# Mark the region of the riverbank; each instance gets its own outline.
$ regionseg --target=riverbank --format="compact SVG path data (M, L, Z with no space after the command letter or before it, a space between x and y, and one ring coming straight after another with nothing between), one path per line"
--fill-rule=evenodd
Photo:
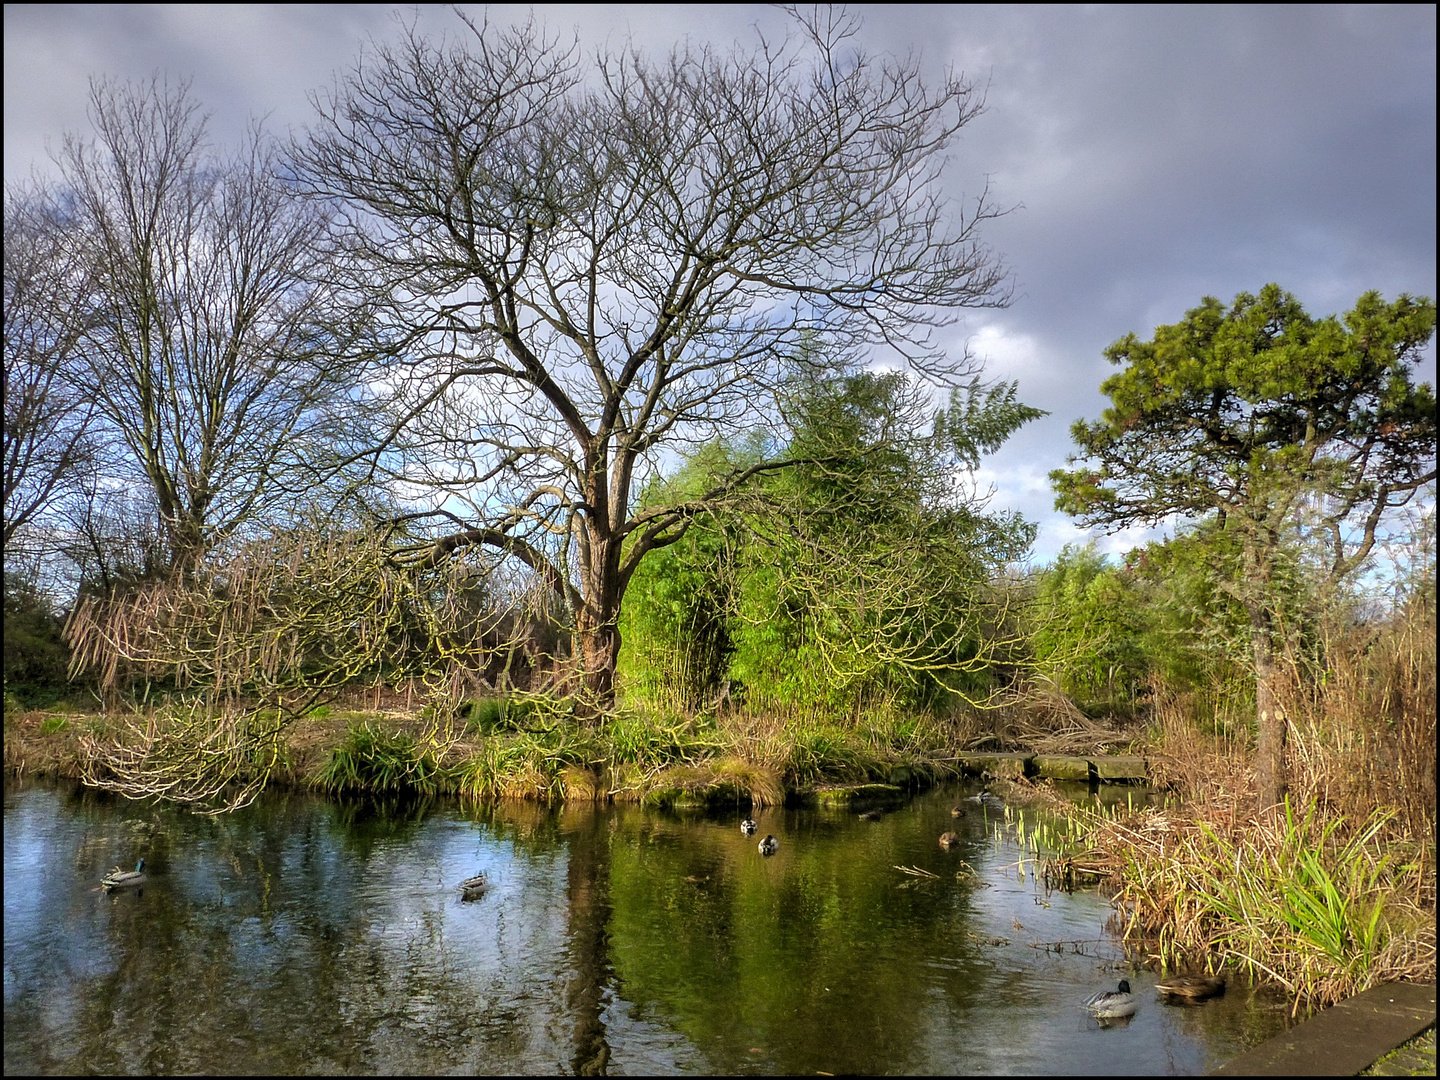
M1360 1075L1367 1076L1435 1076L1437 1068L1436 1028L1432 1026L1418 1037L1408 1041L1376 1062Z
M1343 812L1301 789L1285 809L1256 816L1244 760L1208 756L1175 739L1147 743L1138 728L1126 742L1110 730L1090 748L1144 754L1151 782L1177 794L1165 806L1137 805L1100 812L1076 806L1024 774L1064 763L1057 755L967 755L986 734L973 719L905 716L879 711L845 722L810 714L763 716L732 710L716 715L673 716L623 709L599 724L578 722L560 703L538 700L471 702L455 715L439 718L398 694L393 699L318 708L284 730L268 783L273 787L357 794L453 795L475 803L511 797L548 802L624 802L673 807L748 806L757 809L818 799L848 804L890 801L979 768L1012 807L1041 810L1067 822L1068 843L1043 850L1047 885L1065 888L1098 879L1119 910L1116 927L1139 962L1163 970L1230 967L1283 987L1301 1008L1329 1005L1385 980L1435 980L1435 855L1433 837L1414 836L1377 805L1367 816ZM85 737L103 741L122 732L120 718L92 712L8 709L5 715L5 766L19 771L79 778ZM1057 735L1032 726L1025 741L1044 750L1086 750L1084 731ZM1071 757L1091 780L1101 772L1095 760ZM1026 725L1011 723L1007 746L1017 746Z
M522 798L549 801L625 801L667 806L718 802L769 806L839 785L890 785L906 791L962 774L958 751L977 741L972 722L873 713L864 723L845 723L815 715L763 716L734 711L717 716L668 716L651 712L622 711L598 724L577 723L559 704L544 701L476 702L441 720L402 698L373 707L321 707L284 729L268 784L343 792L450 794L469 799ZM124 739L124 717L56 708L47 710L6 709L4 765L22 772L80 778L83 770L83 739Z
M1231 778L1231 791L1212 790L1163 806L1064 809L1071 858L1105 875L1127 947L1161 970L1234 969L1284 988L1293 997L1295 1010L1332 1005L1384 983L1434 983L1436 974L1436 854L1433 830L1416 834L1393 809L1377 799L1348 813L1298 785L1281 805L1257 813L1253 796L1232 780L1245 772L1216 770L1215 775Z

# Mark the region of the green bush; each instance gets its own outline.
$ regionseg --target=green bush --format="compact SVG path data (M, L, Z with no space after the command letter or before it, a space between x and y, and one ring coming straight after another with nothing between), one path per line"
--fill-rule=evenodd
M1148 678L1149 668L1142 641L1150 620L1146 600L1131 571L1111 566L1089 543L1083 547L1065 546L1052 564L1040 572L1029 616L1029 638L1036 665L1066 693L1082 703L1103 704L1112 708L1133 702Z
M413 792L420 794L433 794L440 790L446 777L427 748L419 746L413 738L403 733L385 732L368 723L362 723L351 727L344 742L332 752L330 758L315 779L315 785L331 793L358 791L381 793Z
M923 707L957 694L983 699L993 680L988 657L996 606L991 580L1006 563L1024 555L1034 528L1013 515L986 515L956 478L1037 412L1014 401L1014 386L961 388L938 413L924 390L900 373L878 374L842 369L838 375L796 378L781 406L792 433L788 445L740 452L718 443L706 447L646 496L670 504L764 457L792 457L802 463L752 480L744 501L694 520L679 542L649 554L634 575L622 617L626 690L648 700L693 710L719 698L727 684L744 683L751 708L784 710L820 706L834 714L852 713L867 703L890 700Z
M30 583L8 573L4 577L3 679L6 693L25 707L42 707L62 697L69 690L68 673L70 651L63 637L63 620L54 612L46 598Z

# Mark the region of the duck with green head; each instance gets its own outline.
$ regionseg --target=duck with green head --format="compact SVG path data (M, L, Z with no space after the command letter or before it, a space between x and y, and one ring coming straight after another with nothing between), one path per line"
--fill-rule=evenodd
M138 860L134 871L123 871L117 866L102 879L101 887L107 891L134 887L144 884L147 880L147 875L143 872L144 858Z
M1132 993L1128 980L1120 980L1117 991L1106 991L1095 994L1084 1003L1084 1007L1097 1019L1112 1019L1131 1016L1137 1011L1138 1005Z

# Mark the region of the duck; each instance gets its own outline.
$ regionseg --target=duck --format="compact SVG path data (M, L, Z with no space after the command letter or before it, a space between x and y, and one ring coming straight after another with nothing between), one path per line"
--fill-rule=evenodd
M1157 983L1155 989L1162 997L1183 1002L1199 1002L1225 993L1226 981L1223 976L1186 975L1169 978Z
M953 818L962 818L966 816L966 811L961 805L957 805L950 808L950 813Z
M143 873L144 858L138 860L134 871L123 871L117 866L102 879L101 887L107 891L139 886L144 884L147 880L147 875Z
M968 797L965 801L987 807L998 809L1004 807L1004 802L1000 797L995 795L987 788L983 788L978 794Z
M877 821L881 820L882 816L881 812L877 810L869 810L859 814L858 817L860 820L871 821Z
M1097 1019L1109 1019L1132 1016L1139 1006L1132 993L1128 980L1120 980L1117 991L1106 991L1095 994L1084 1003L1084 1007Z
M756 822L752 819L746 818L740 822L740 828L743 834L749 836L754 834L757 830Z
M778 842L773 835L768 834L759 844L758 847L761 854L768 857L775 854L778 850Z
M956 833L947 831L941 834L939 838L939 845L943 848L947 850L960 843L960 838Z
M483 872L467 879L461 883L462 900L468 901L480 898L491 887L487 877Z

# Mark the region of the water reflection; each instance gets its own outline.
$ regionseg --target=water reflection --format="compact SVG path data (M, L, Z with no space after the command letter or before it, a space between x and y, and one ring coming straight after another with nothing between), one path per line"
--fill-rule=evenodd
M1096 894L1047 895L1019 864L1019 850L995 837L993 811L950 817L957 792L936 792L871 822L846 811L774 810L756 815L760 833L779 837L779 853L766 860L737 826L740 815L676 817L633 808L555 810L519 803L463 813L450 803L337 803L279 794L217 820L10 780L5 795L5 1066L7 1072L485 1072L1204 1072L1284 1024L1284 1010L1261 1007L1241 987L1201 1009L1168 1009L1153 1000L1153 976L1133 972L1101 930L1110 909ZM1100 1030L1076 1005L1125 971L1143 1004L1131 1025ZM94 891L106 869L144 856L151 879L141 891L111 894ZM494 885L480 900L462 903L458 883L482 871ZM961 835L950 852L935 842L946 829Z

